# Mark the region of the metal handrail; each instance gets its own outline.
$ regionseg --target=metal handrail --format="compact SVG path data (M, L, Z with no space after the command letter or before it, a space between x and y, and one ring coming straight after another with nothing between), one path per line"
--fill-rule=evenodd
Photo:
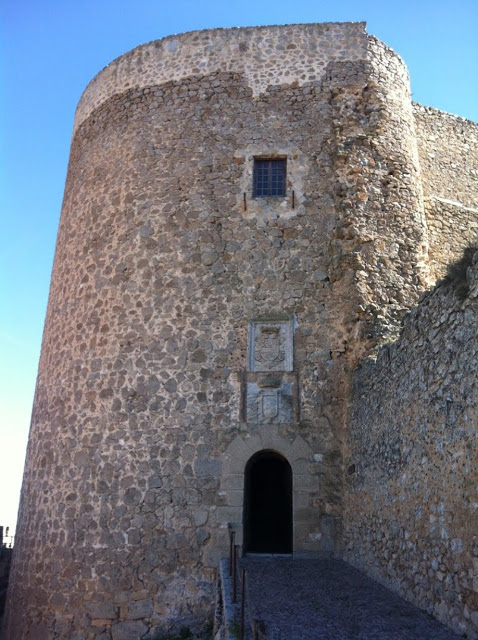
M233 589L233 593L232 602L235 604L237 600L237 554L239 546L240 545L234 544L233 556L232 579Z
M235 543L236 537L236 533L233 529L231 523L228 524L229 534L229 574L232 584L232 603L237 605L237 593L238 581L240 584L240 630L239 639L244 640L245 634L245 620L246 598L246 569L242 568L239 573L238 561L238 557L240 545ZM255 624L252 628L253 637L258 638L255 632Z
M244 640L245 615L245 599L246 591L245 593L246 574L246 570L243 568L241 572L241 598L240 621L240 640Z
M233 570L233 553L235 545L235 532L232 528L230 524L229 525L229 559L229 576L232 576Z

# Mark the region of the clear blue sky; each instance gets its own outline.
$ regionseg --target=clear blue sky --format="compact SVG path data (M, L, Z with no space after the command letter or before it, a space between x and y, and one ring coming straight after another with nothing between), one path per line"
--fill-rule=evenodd
M175 33L203 28L329 21L367 21L369 33L376 35L401 55L409 68L414 100L477 121L478 117L478 0L291 0L242 0L238 2L205 0L2 0L0 29L0 134L1 140L0 173L1 215L0 284L0 524L14 526L43 325L75 107L83 90L92 77L114 58L142 43Z

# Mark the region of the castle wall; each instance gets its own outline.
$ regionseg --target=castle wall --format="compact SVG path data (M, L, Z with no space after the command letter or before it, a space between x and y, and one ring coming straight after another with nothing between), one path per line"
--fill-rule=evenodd
M7 618L7 639L133 640L142 635L190 625L197 630L210 613L218 558L227 552L229 523L242 535L245 467L258 451L271 450L287 458L293 473L293 552L300 555L341 549L343 515L343 453L350 368L376 347L396 335L401 318L425 286L428 241L415 130L406 67L396 54L365 32L363 23L204 31L175 36L137 48L106 67L88 86L78 106L53 273L25 472ZM287 158L286 196L253 198L253 165L257 157ZM254 367L255 348L274 355L254 338L262 326L278 345L278 366Z
M136 637L170 627L205 623L213 602L214 577L219 557L228 551L227 524L242 527L244 469L248 456L269 447L287 457L294 472L294 552L303 553L335 548L340 531L341 512L340 489L345 360L339 358L344 342L342 310L329 279L329 238L336 219L330 174L334 150L330 97L335 78L322 72L321 47L317 66L323 81L279 82L255 97L247 75L228 68L199 75L195 66L187 78L124 90L123 83L79 124L73 141L54 266L25 475L7 625L8 640L51 636L84 639ZM293 323L293 369L272 378L247 371L247 345L253 319ZM287 195L283 198L252 199L252 166L256 155L287 156ZM277 386L276 377L292 390L293 415L280 419L250 417L244 402L251 388ZM341 75L341 83L365 81L366 37L362 27L354 27L363 57L356 46L350 46L350 60ZM285 41L279 28L270 30L276 57L294 42L295 26ZM215 51L221 51L225 34L221 30ZM110 91L110 71L105 71L105 82ZM268 31L260 28L266 47ZM269 68L267 49L262 64Z
M467 632L469 638L478 638L478 541L476 524L478 506L476 490L478 482L478 385L476 375L478 359L477 317L478 307L478 260L469 272L470 294L464 301L457 299L450 284L425 295L419 305L406 318L403 330L398 341L382 349L376 362L366 361L356 373L351 401L344 506L344 558L461 632Z
M298 24L275 27L270 26L230 29L211 29L170 36L138 47L115 60L102 70L87 86L78 105L75 118L75 130L102 103L114 95L133 89L141 89L173 81L180 81L190 76L204 76L220 71L232 71L243 74L254 96L266 92L269 85L292 84L302 85L320 80L326 72L326 68L333 60L342 61L363 60L366 46L365 22L347 23Z
M464 248L471 242L478 242L478 125L468 120L442 112L432 108L414 104L414 110L421 171L429 238L429 246L430 276L432 280L443 276L446 271L446 265L457 259Z
M408 72L402 60L392 51L373 36L369 36L367 46L366 82L351 81L340 87L340 65L333 65L333 74L337 85L332 94L335 139L334 174L331 178L338 220L331 237L332 266L330 276L343 307L346 358L355 365L378 344L396 335L405 310L415 303L426 284L426 256L428 240L425 220L413 115L411 110Z

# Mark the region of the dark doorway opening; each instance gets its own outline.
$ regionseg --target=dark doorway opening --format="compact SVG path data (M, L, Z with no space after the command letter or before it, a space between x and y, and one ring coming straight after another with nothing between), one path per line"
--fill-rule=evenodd
M244 528L244 553L267 553L288 554L292 553L292 470L287 460L278 453L266 450L256 454L249 459L245 471L244 508L243 522Z

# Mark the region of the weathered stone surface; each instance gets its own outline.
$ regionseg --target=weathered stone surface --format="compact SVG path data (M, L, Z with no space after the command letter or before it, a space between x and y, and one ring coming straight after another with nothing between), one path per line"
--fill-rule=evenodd
M138 640L144 636L148 629L148 628L143 622L135 621L125 621L113 625L111 631L112 640Z
M457 299L453 285L443 284L422 300L421 304L406 317L399 340L380 351L377 362L366 362L356 376L349 425L349 462L354 464L355 471L347 476L344 519L345 558L397 590L406 598L414 601L469 638L478 639L478 626L472 614L478 606L478 565L476 551L478 512L478 385L476 373L478 364L478 296L472 290L464 300ZM478 253L474 266L467 270L470 285L478 274Z
M116 619L116 613L114 605L110 602L93 602L91 603L86 603L86 610L89 615L93 618L102 619Z
M146 599L134 602L129 605L126 617L129 620L133 620L150 619L153 613L153 603L151 599Z
M432 279L443 277L447 265L459 258L463 250L472 240L478 243L478 131L476 125L464 119L427 107L415 104L414 112L421 169L425 211L428 229L430 274Z

